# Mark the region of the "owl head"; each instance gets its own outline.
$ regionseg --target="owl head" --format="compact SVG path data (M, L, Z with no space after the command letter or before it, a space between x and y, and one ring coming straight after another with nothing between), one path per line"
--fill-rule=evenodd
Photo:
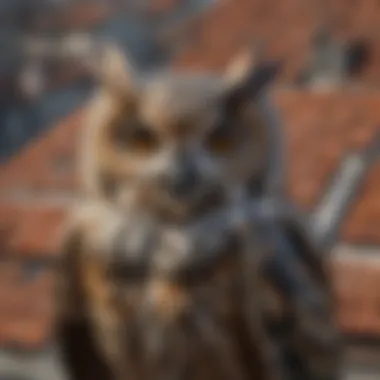
M89 106L81 154L81 166L84 182L84 189L90 194L112 203L120 209L133 207L170 220L185 221L214 207L219 207L244 193L251 184L261 186L272 176L273 142L279 132L273 124L264 96L266 86L270 83L276 72L274 67L255 63L254 55L249 51L245 51L234 58L223 73L158 71L147 73L139 72L132 60L116 46L106 46L96 64L96 72L100 84L99 89Z

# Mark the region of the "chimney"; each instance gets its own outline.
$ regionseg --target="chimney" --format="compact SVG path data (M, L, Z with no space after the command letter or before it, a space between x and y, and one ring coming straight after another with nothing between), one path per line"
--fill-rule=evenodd
M314 90L319 90L326 91L339 87L343 85L348 76L347 71L347 57L345 45L335 39L327 28L323 27L318 29L312 40L312 50L310 56L309 64L305 77L306 85L310 87Z

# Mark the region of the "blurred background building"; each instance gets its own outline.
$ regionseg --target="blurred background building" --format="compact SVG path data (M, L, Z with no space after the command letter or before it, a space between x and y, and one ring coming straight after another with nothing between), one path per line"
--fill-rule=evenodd
M248 43L261 42L268 59L280 59L285 64L271 94L283 119L288 155L287 183L290 194L310 215L316 235L331 251L331 265L338 304L337 319L347 339L347 358L346 379L370 380L380 378L380 164L380 17L380 3L376 0L126 0L8 0L0 3L0 265L0 379L23 378L33 380L51 380L65 378L55 357L52 324L55 306L52 291L54 284L54 266L67 208L78 195L78 179L75 172L75 153L78 133L86 102L94 88L94 82L83 63L93 43L102 38L114 39L128 49L141 67L148 70L156 66L169 65L175 70L222 70L229 58Z

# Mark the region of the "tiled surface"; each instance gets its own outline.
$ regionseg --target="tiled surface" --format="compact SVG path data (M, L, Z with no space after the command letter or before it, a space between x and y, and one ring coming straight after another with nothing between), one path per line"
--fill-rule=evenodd
M21 150L22 151L0 168L0 192L34 192L44 190L70 190L76 187L77 182L75 176L75 153L79 137L80 123L83 116L82 112L78 111L65 118L47 133L37 137L35 140L31 140L27 146Z
M65 222L67 213L65 208L52 204L44 204L37 201L22 202L8 201L0 202L0 234L1 254L6 256L9 255L25 258L34 258L38 259L49 258L53 254L57 252L62 238L62 226Z
M289 161L288 186L293 196L306 207L312 207L318 201L344 155L350 151L364 148L373 138L376 132L380 130L380 93L357 92L354 88L340 91L332 91L328 93L319 93L299 90L282 90L275 94L280 110L285 122L286 138L288 143Z
M359 261L361 260L350 261L343 258L333 262L331 266L334 282L335 291L337 296L337 317L339 324L344 331L354 334L360 334L379 337L380 331L380 294L378 290L380 287L380 260L374 261L367 260ZM380 256L380 248L378 253Z
M274 0L234 0L232 1L223 1L213 10L187 27L183 32L180 40L187 40L190 46L179 58L178 67L206 67L212 69L220 69L230 56L248 41L262 40L266 43L268 56L284 60L285 64L282 79L286 81L292 81L299 78L300 69L305 69L308 55L311 51L311 39L316 28L324 24L338 40L343 43L364 42L368 47L368 56L366 62L354 78L371 86L380 82L380 43L380 5L376 0L350 1L339 0L331 2L306 2L299 0L278 1ZM228 30L228 33L221 33L222 30Z
M378 163L373 167L368 175L366 180L359 192L356 205L348 215L344 224L342 227L342 237L344 240L358 244L378 243L380 234L380 164Z
M15 261L2 258L0 261L0 347L6 346L15 349L42 349L50 339L54 310L54 300L53 296L54 284L54 278L52 270L36 263Z
M178 58L176 63L177 67L184 68L190 67L195 68L220 69L234 53L247 43L258 39L266 43L269 57L286 58L285 67L283 77L290 80L294 79L306 58L310 34L315 25L315 15L312 9L306 3L299 0L290 0L286 2L279 2L274 0L262 1L236 0L238 1L222 1L219 5L199 19L183 31L183 40L188 42L188 47ZM228 33L221 33L228 29Z

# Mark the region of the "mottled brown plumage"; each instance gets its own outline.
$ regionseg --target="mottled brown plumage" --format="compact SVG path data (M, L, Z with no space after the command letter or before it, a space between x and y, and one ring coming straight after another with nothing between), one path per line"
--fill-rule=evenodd
M337 380L339 368L339 339L333 319L329 277L321 257L314 249L306 228L291 206L282 199L281 165L278 148L279 130L269 111L265 88L274 71L260 65L254 66L250 55L245 53L234 60L224 75L159 73L141 75L116 48L105 54L100 66L101 87L89 108L89 119L85 127L80 163L87 202L74 211L63 249L60 292L62 306L57 327L65 359L74 380L96 379L135 380L162 379L291 380L298 379ZM269 207L263 200L269 195Z

